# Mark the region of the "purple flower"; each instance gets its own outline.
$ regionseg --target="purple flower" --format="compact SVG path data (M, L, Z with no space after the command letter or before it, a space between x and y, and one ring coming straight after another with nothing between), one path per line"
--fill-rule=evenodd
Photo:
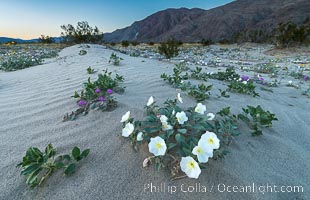
M78 105L81 106L85 106L87 103L88 102L84 100L80 100L79 102L78 100Z
M100 93L102 91L98 88L96 88L95 91L95 93Z
M261 81L264 81L264 78L263 77L259 77L260 82Z
M113 90L112 89L108 89L107 92L108 94L112 94L113 92Z
M309 76L305 75L304 75L303 79L306 81L309 80Z
M248 81L250 79L249 76L244 75L241 77L242 81Z
M106 99L102 96L97 99L102 102Z

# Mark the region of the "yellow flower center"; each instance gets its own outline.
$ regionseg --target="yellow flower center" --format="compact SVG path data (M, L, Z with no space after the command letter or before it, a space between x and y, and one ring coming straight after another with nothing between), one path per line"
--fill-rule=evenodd
M214 140L211 138L209 138L208 141L209 144L214 144Z
M202 148L198 147L197 150L198 155L199 154L202 153Z
M195 163L192 161L188 163L188 168L193 169L195 168Z
M155 143L157 144L155 145L157 149L159 149L163 146L159 143Z

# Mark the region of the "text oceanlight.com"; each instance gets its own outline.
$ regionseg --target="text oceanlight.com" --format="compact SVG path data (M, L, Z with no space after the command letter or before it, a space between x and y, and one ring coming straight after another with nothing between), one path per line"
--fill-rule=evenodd
M203 193L214 192L225 193L223 192L232 193L259 193L263 194L268 193L291 193L289 192L298 193L303 193L304 189L303 186L297 185L294 186L290 185L274 185L270 184L260 185L253 183L246 185L230 185L221 183L219 184L215 184L208 186L198 183L191 185L184 184L178 185L169 185L165 183L153 184L155 183L148 183L144 185L144 192L153 193L170 193L172 194L177 192L190 193Z

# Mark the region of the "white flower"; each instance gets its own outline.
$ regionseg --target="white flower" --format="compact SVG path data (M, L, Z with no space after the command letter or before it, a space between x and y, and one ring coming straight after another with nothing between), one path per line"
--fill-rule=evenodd
M204 114L204 113L206 110L206 106L200 103L198 103L195 109L195 113L196 112L200 114Z
M193 154L197 156L199 162L202 163L207 163L208 161L209 156L210 158L213 157L213 149L209 148L205 145L206 146L199 146L199 145L195 147L194 148L192 151Z
M198 164L192 157L188 156L186 157L182 157L180 164L181 169L189 178L193 178L197 179L199 176L201 172L201 170Z
M181 97L180 93L178 93L177 98L180 103L183 103L183 101Z
M207 132L203 134L200 139L198 143L198 146L207 146L208 148L217 149L218 149L220 145L220 141L217 137L215 133L207 131L205 131Z
M292 81L291 80L287 82L289 83L287 84L292 85Z
M188 117L187 117L185 112L183 110L182 112L178 112L176 113L176 117L179 123L180 124L184 124L184 122L188 121Z
M168 119L165 115L161 115L160 117L160 121L163 123L167 123Z
M154 102L154 99L152 95L148 100L147 105L147 106L151 106Z
M175 110L173 110L172 113L173 117L175 114Z
M143 139L143 133L141 132L140 131L137 135L137 141L142 141Z
M247 84L247 81L242 81L243 84Z
M167 149L166 143L165 142L161 137L157 136L158 137L152 138L150 139L150 143L148 144L149 150L149 152L154 154L156 156L165 155L165 153Z
M242 81L242 78L237 79L240 81Z
M121 123L125 122L129 119L130 115L130 111L129 111L125 113L122 117L121 122L120 120Z
M212 120L216 117L215 116L213 113L209 113L207 114L208 120L212 121L210 120Z
M133 133L134 129L134 125L131 123L127 123L126 125L122 130L122 135L123 137L127 137L131 135Z
M162 127L163 131L165 131L173 129L173 127L172 126L167 123L169 122L162 122Z

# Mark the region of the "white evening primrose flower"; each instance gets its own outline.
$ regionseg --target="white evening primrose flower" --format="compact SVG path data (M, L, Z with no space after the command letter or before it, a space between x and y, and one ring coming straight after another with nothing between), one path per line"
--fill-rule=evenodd
M184 124L184 122L188 121L188 117L187 117L185 112L183 110L182 112L178 112L176 113L176 117L178 121L179 124Z
M247 84L247 81L242 81L243 84Z
M165 115L161 115L160 117L160 121L163 123L167 123L168 119Z
M292 85L292 81L291 80L287 82L289 83L287 84Z
M200 103L199 102L195 108L195 112L203 115L206 110L206 106Z
M150 139L150 143L148 144L149 150L149 152L154 154L156 156L160 156L165 155L167 148L165 141L160 137L158 136L154 138L152 138Z
M128 137L133 133L134 129L134 125L131 123L127 123L123 129L122 130L122 136L124 137Z
M154 102L154 99L152 95L148 100L147 105L147 106L151 106Z
M205 131L207 132L203 134L200 139L198 143L198 146L206 146L212 149L218 149L220 145L220 141L217 137L215 133L207 131Z
M125 122L129 119L130 115L130 111L129 111L125 113L122 117L121 122L120 120L121 123Z
M178 101L181 103L183 103L183 100L180 93L178 93L177 96Z
M169 124L167 123L169 122L162 122L162 127L163 131L165 131L173 129L173 127Z
M194 149L192 151L193 154L197 156L199 162L202 163L207 163L208 161L209 156L210 158L213 157L213 149L211 148L207 148L209 147L205 145L201 146L197 145L199 146L194 147Z
M197 179L199 176L201 172L201 170L198 164L192 157L188 156L186 157L182 157L180 164L181 169L189 178L193 178Z
M140 131L137 135L137 141L142 141L143 139L143 133L141 132Z
M206 119L210 121L213 120L215 118L215 114L212 113L208 113L207 115L208 119Z

